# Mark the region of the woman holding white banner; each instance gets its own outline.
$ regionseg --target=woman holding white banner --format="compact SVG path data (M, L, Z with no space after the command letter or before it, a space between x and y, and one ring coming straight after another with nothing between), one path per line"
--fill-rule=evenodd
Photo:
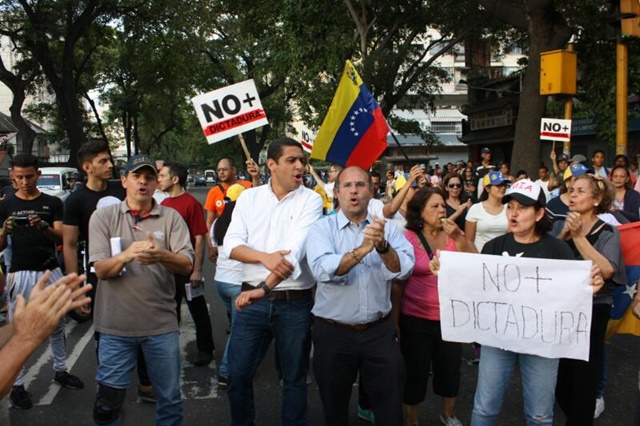
M621 252L620 237L617 228L602 221L597 215L607 212L615 196L613 184L591 173L576 177L570 190L569 206L570 212L564 222L560 221L554 224L554 232L559 238L568 241L576 259L590 260L601 269L605 282L602 290L594 294L592 320L590 334L589 362L561 358L558 373L558 381L556 389L556 398L567 419L567 425L589 426L593 424L598 380L604 356L605 334L612 304L614 287L627 282L625 267Z
M440 322L440 315L437 278L428 267L435 250L460 251L468 252L468 244L462 232L453 220L446 218L445 192L438 188L423 188L414 194L407 206L405 238L413 245L416 260L412 275L402 285L403 292L393 291L394 305L393 319L398 319L400 334L400 346L405 361L407 376L403 400L404 404L405 425L418 425L418 404L424 401L430 371L433 372L433 391L442 397L442 411L440 421L447 426L463 426L455 415L455 405L460 382L461 343L442 341Z
M527 425L553 425L554 393L557 375L558 360L525 353L520 353L483 345L471 422L471 426L481 426L494 425L497 421L515 365L519 362L523 389L525 417ZM576 259L568 245L548 234L552 227L552 222L545 209L546 201L545 196L540 187L526 178L513 184L501 201L507 205L507 216L510 233L496 238L484 244L482 254L518 257L560 259L569 260ZM597 270L593 268L594 284L602 286L602 281ZM434 258L431 263L431 269L437 272L440 268L439 259Z

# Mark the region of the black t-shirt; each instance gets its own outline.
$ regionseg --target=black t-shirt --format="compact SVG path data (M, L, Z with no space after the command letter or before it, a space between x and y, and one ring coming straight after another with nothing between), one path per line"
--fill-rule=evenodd
M12 234L12 244L13 254L10 272L15 272L24 270L31 271L40 271L48 269L53 269L58 267L54 242L44 235L42 231L29 226L14 226ZM37 215L52 226L55 221L62 221L63 215L63 205L59 198L42 193L38 197L32 200L23 200L16 195L0 200L0 219L3 223L10 216L22 216Z
M455 222L460 229L460 230L464 232L465 227L465 223L467 212L469 210L464 210L462 214L455 220ZM447 217L451 216L452 215L457 211L447 203L445 203L446 205L446 211Z
M541 239L536 242L528 244L518 243L511 232L491 240L485 244L482 251L483 254L502 255L506 255L514 257L571 260L575 260L575 256L567 243L548 234L544 234Z
M553 198L548 202L546 207L547 211L551 213L554 221L561 220L565 220L569 212L569 206L563 202L559 196Z
M16 191L16 189L12 186L14 185L7 185L1 188L0 191L0 198L4 198L6 197L15 195Z
M107 188L103 191L97 192L90 189L85 185L71 193L65 202L65 207L63 225L77 226L79 230L79 240L88 240L88 227L91 216L97 208L118 203L125 199L125 192L120 182L113 181L109 181Z

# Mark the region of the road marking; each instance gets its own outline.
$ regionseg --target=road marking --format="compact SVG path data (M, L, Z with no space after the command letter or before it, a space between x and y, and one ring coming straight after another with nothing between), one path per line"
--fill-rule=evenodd
M37 374L39 374L43 366L48 363L51 357L51 353L50 344L48 344L48 338L47 340L47 347L45 351L41 355L35 363L29 368L25 377L25 386L27 390ZM65 328L65 335L69 335L75 328L79 324L75 321L67 324Z
M91 325L74 347L72 352L68 355L67 360L68 369L71 370L77 361L87 345L93 339L94 333L94 327ZM34 405L50 405L61 389L63 387L53 382L52 382L47 393Z

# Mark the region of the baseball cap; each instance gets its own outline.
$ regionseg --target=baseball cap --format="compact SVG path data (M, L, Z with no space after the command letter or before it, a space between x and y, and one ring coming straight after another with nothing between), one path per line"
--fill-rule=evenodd
M491 152L490 148L486 147L484 147L483 149L482 147L481 154L484 154L491 153Z
M568 155L564 154L563 154L558 158L558 162L563 161L567 161L568 163L569 159Z
M228 200L232 201L236 201L240 195L245 189L244 185L238 184L233 184L228 187L226 193L225 197L230 199Z
M504 176L504 174L499 171L495 171L491 171L486 175L484 176L483 180L483 184L485 187L489 185L499 185L505 182L512 182Z
M502 199L502 203L505 204L509 202L509 200L514 199L524 206L531 206L536 205L539 207L546 207L546 197L543 190L539 185L528 179L522 179L512 184Z
M580 154L576 154L568 160L570 161L568 162L582 162L587 161L587 159L584 155Z
M139 168L147 167L151 168L157 176L156 162L149 156L145 154L141 154L139 155L135 155L129 158L124 169L125 174L141 169Z
M569 166L565 171L563 175L563 180L567 180L573 176L578 177L588 173L594 173L594 170L591 168L589 168L580 163L574 163Z

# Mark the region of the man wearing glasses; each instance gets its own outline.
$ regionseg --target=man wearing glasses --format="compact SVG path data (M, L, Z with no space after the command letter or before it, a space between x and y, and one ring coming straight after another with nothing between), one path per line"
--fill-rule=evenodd
M244 180L239 180L235 177L237 171L234 162L231 158L225 157L218 161L217 172L219 183L208 192L204 207L206 211L206 224L209 231L215 219L221 215L224 209L225 204L224 200L228 187L234 184L240 184L246 188L250 188L252 185L256 187L260 185L260 176L258 166L252 159L246 162L247 170L252 177L252 182ZM213 262L217 257L217 248L212 245L209 238L206 239L209 251L209 260Z

